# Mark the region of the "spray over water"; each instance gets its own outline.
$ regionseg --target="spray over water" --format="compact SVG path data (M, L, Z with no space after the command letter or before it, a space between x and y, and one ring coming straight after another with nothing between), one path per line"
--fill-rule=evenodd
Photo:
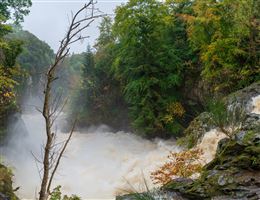
M112 198L124 191L131 190L142 191L146 191L144 180L150 189L154 187L150 178L150 173L159 167L164 164L170 151L178 153L181 149L171 140L166 141L159 139L152 141L143 139L131 133L119 132L113 133L105 126L101 126L96 128L92 128L83 132L75 132L60 166L53 185L61 185L63 189L64 194L76 194L80 196L84 199L105 199ZM9 138L9 142L7 147L1 149L7 164L13 167L15 186L21 186L17 194L20 198L33 199L38 195L40 179L39 172L42 167L38 164L33 155L39 158L42 157L42 149L45 141L44 120L39 113L28 113L22 115L22 119L12 125L12 138ZM202 160L206 163L210 162L214 157L217 147L218 141L226 136L215 128L206 133L197 147L203 150ZM253 113L259 114L259 105L260 96L257 96L252 99ZM62 141L67 138L67 134L58 130L58 140ZM27 134L22 130L27 129Z
M180 149L176 146L174 141L155 140L153 141L146 140L132 134L123 132L110 132L105 126L101 126L95 129L91 129L84 132L75 132L60 166L53 185L62 185L64 194L76 194L85 199L92 198L106 199L111 198L122 191L134 188L138 191L144 191L144 178L147 182L149 187L153 187L150 177L151 172L164 163L169 151L179 151ZM42 157L42 148L45 140L44 127L44 121L40 113L22 114L22 119L27 130L27 135L20 135L16 127L16 132L10 140L8 147L3 150L6 161L10 166L13 166L15 186L20 186L18 193L19 198L34 199L39 189L40 180L39 175L40 165L37 169L36 161L33 155L39 158ZM62 133L58 131L58 140L63 141L67 137L67 133Z

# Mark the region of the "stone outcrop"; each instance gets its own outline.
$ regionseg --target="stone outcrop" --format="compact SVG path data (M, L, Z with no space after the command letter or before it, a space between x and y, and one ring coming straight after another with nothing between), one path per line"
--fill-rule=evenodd
M260 105L254 105L253 100L254 98L258 98L260 94L260 82L257 82L246 88L230 95L225 98L225 101L229 106L238 104L246 110L246 117L243 122L241 128L230 138L226 137L218 142L215 158L205 166L203 168L201 175L198 179L180 178L174 180L158 190L156 190L157 194L161 194L160 198L156 198L153 194L151 199L182 199L199 200L203 199L222 200L256 200L260 199L260 115L256 107ZM185 130L186 138L180 142L188 144L186 146L190 148L199 143L206 132L216 127L211 122L211 118L209 113L202 113L192 121L189 127ZM120 199L136 199L135 195L131 195ZM162 198L166 195L171 197Z
M200 142L205 133L216 127L212 124L214 123L209 123L212 121L211 118L210 114L207 112L203 112L193 120L190 124L186 130L185 128L184 134L185 136L181 138L177 141L179 145L189 148L191 148L193 147Z
M239 131L231 138L225 138L219 141L215 158L203 168L200 178L195 180L189 179L177 179L163 187L164 190L178 193L183 197L190 199L207 199L222 200L243 199L256 200L260 199L260 114L253 112L255 106L259 106L253 104L252 99L260 95L260 82L258 82L225 98L228 105L241 105L247 112L246 118ZM201 120L201 116L206 114L202 114L194 121L200 125L198 130L191 122L189 135L196 135L197 141L201 138L206 130L200 127L212 126L209 124L204 124L206 120ZM197 143L193 143L194 146Z
M225 98L224 99L227 105L241 105L247 112L248 113L245 121L243 124L243 130L248 130L255 129L259 126L260 120L260 116L259 114L251 113L254 108L252 100L259 95L260 95L260 81L259 81L243 89L229 95ZM212 129L216 128L212 122L212 120L210 114L206 112L204 112L200 114L200 115L193 119L193 120L188 127L184 132L184 137L179 139L178 143L188 148L192 148L193 147L200 142L205 133Z
M260 132L252 130L247 132L243 131L237 133L233 139L222 139L219 143L216 156L211 162L204 167L200 178L196 180L186 179L175 180L163 187L167 191L174 191L179 193L184 197L190 199L250 199L255 200L260 199Z

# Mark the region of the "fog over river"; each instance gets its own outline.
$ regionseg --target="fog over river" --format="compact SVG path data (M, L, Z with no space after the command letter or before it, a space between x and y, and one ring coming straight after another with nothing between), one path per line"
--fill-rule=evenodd
M113 198L117 194L127 190L133 190L142 191L145 187L144 179L148 182L149 188L153 187L150 177L150 173L159 166L164 163L170 151L179 151L173 140L167 141L159 139L152 141L143 139L131 133L119 132L110 132L108 128L104 126L99 127L80 132L75 132L66 152L58 171L53 186L62 185L64 194L76 194L84 199L96 198L101 199ZM20 198L33 199L38 195L40 181L39 174L36 161L32 154L39 158L42 156L42 150L45 139L44 130L44 120L40 113L34 112L21 115L23 119L12 125L12 131L15 132L10 140L8 147L1 150L5 158L5 162L13 167L15 187L21 186L17 193ZM60 132L57 127L58 136L58 140L64 141L69 134ZM22 131L24 126L27 130L27 134ZM38 168L42 167L38 163Z
M173 140L168 140L156 139L152 141L141 138L131 133L121 132L111 132L107 126L100 126L79 132L75 132L70 142L56 175L53 186L61 185L63 194L75 194L85 199L113 199L117 194L121 194L127 191L144 191L146 182L150 190L154 186L150 178L150 173L159 167L164 164L170 151L177 152L182 151ZM17 122L10 121L10 131L9 135L13 135L9 139L8 146L4 147L0 151L5 163L12 167L14 174L14 183L15 187L20 187L17 194L20 198L27 199L35 199L38 195L40 180L39 172L41 167L34 157L43 158L42 151L45 140L44 120L40 113L36 112L25 112ZM207 163L213 159L216 152L218 141L227 136L216 129L212 129L206 133L196 148L202 149L203 153L200 160L203 164ZM251 101L251 113L260 114L260 95L255 97ZM68 137L68 133L62 133L57 125L58 141L63 141Z

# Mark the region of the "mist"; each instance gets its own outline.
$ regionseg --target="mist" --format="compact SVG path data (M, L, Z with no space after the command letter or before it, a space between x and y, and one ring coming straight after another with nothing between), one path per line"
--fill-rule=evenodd
M154 187L150 178L150 173L155 170L164 163L170 151L176 152L181 150L175 145L175 141L171 140L166 141L160 139L156 139L152 141L146 140L131 133L127 133L122 131L116 132L112 132L105 124L97 127L92 127L83 131L75 132L57 172L53 185L53 187L61 185L64 194L75 194L85 199L101 199L114 198L117 194L121 194L127 191L146 191L145 183L146 181L150 189ZM21 198L26 199L35 199L39 191L41 165L37 160L43 158L43 148L45 140L44 120L40 113L27 108L23 112L23 114L14 121L10 121L9 138L6 146L0 149L4 156L4 161L12 168L14 175L14 187L20 187L16 194ZM60 131L60 125L55 125L58 135L57 141L64 141L69 134ZM28 101L26 105L31 105ZM63 122L62 117L59 122Z

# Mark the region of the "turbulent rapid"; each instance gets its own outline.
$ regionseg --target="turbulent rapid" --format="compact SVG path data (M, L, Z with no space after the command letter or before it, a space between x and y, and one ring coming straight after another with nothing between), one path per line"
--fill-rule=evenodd
M123 132L110 132L106 126L101 126L87 130L84 132L75 132L73 138L68 147L55 179L54 186L62 185L64 194L76 194L85 199L94 198L105 199L115 197L115 195L126 191L141 191L145 189L145 182L147 182L149 187L153 187L149 174L159 166L164 163L169 151L179 151L180 149L176 146L174 141L155 140L153 141L146 140L132 134ZM41 149L44 143L44 120L38 112L31 114L26 114L22 115L23 124L16 125L16 133L11 140L7 148L3 150L6 163L13 166L15 186L20 188L17 194L20 198L33 199L38 195L40 179L39 176L39 171L41 167L34 157L40 158L42 155ZM58 131L58 140L63 141L69 135ZM26 126L27 134L19 134L20 125Z
M150 173L159 167L164 164L170 151L175 152L182 151L173 140L164 141L166 140L157 139L152 141L143 139L131 133L119 132L112 132L105 126L101 126L96 128L91 128L85 131L79 132L75 132L71 141L66 151L53 184L55 186L61 185L64 194L75 194L85 199L113 199L116 195L132 191L140 192L146 190L146 184L150 189L154 187L150 178ZM23 199L35 199L38 195L40 179L41 165L36 161L41 157L45 139L44 126L44 120L40 114L35 112L21 115L22 120L11 124L10 135L8 146L0 149L3 155L5 163L12 167L14 174L14 182L16 187L21 187L16 194ZM201 158L204 164L212 160L216 152L218 141L226 136L215 128L206 133L196 148L202 149L204 153ZM260 111L260 94L252 99L252 108L251 112L258 114ZM57 126L58 137L57 141L64 141L68 135L67 133L62 133Z

